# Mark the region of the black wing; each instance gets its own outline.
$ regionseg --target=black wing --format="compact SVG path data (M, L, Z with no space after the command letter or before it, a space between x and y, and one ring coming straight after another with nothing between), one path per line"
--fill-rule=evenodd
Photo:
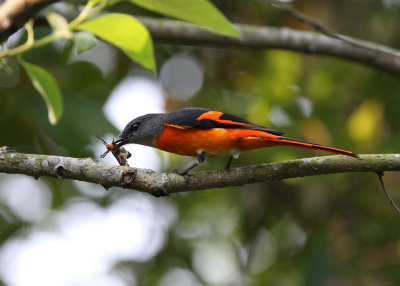
M209 129L216 128L239 129L250 129L264 131L276 135L280 136L285 133L268 128L256 125L242 118L232 115L221 112L203 108L183 108L185 109L180 109L167 114L165 121L166 125L175 127L183 129L188 128Z

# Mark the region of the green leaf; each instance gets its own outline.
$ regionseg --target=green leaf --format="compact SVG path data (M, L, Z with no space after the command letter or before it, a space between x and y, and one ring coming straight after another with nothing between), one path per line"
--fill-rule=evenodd
M46 15L47 20L49 24L52 28L53 29L57 31L61 31L65 32L69 31L68 21L61 15L55 12L51 12Z
M12 69L9 65L4 59L0 59L0 71L4 71L5 75L9 75L12 74Z
M89 31L98 37L120 48L133 60L140 64L144 67L153 71L155 70L155 63L153 53L153 46L151 38L147 28L133 17L124 14L110 13L82 23L76 27L76 29Z
M87 2L94 6L100 3L102 0L90 0Z
M38 66L25 62L21 60L20 62L26 71L33 85L43 98L47 106L48 112L48 118L51 124L55 125L60 118L63 112L62 96L58 86L55 80L50 73L49 73L44 69Z
M93 48L96 46L96 41L94 37L91 33L85 31L81 31L76 33L75 32L73 39L75 44L77 48L77 53L80 54Z
M202 26L207 28L216 33L240 38L240 34L235 29L229 21L212 3L207 0L132 0L129 1L139 6L152 11Z
M107 6L111 6L119 2L125 1L123 0L108 0L107 2Z
M20 80L20 67L18 64L14 59L10 58L6 58L5 60L1 59L0 60L0 87L9 87L7 88L14 87Z

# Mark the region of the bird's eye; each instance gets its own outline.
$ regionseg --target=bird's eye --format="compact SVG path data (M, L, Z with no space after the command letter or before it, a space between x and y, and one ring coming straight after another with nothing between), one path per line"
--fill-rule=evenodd
M137 131L139 127L139 124L134 124L130 127L130 131L133 132Z

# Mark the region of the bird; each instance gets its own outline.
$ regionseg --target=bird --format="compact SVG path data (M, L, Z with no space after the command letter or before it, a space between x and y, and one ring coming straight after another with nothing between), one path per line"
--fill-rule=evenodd
M174 170L174 172L187 177L190 171L205 161L206 157L230 156L225 169L230 169L233 158L237 158L241 152L275 146L287 146L317 150L359 158L358 154L345 150L300 140L285 137L283 132L254 124L240 117L219 111L203 108L183 108L167 113L155 113L143 115L132 120L128 123L114 143L117 148L124 145L133 143L153 147L165 151L181 155L197 157L196 161L184 170Z

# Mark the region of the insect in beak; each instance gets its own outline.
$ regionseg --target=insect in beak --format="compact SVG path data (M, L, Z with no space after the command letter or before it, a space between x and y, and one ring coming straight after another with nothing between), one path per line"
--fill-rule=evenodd
M103 139L97 136L96 137L102 141L102 142L106 147L107 151L100 156L100 158L104 158L109 152L113 152L112 153L118 162L121 166L129 166L127 159L131 157L131 153L121 146L119 146L115 143L119 140L115 141L113 139L112 143L108 143Z

